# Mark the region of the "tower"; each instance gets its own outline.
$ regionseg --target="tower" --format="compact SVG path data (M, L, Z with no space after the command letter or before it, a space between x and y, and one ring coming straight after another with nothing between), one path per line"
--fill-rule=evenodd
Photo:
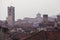
M59 25L60 23L60 15L57 15L57 19Z
M8 26L14 27L15 17L15 7L11 6L9 7L8 8L8 19L7 17Z
M49 15L45 14L43 16L43 22L46 23L48 22L48 16Z

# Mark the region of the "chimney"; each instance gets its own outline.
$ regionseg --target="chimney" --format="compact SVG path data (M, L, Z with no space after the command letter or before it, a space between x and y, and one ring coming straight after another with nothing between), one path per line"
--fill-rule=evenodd
M46 23L48 22L48 16L49 15L45 14L43 16L43 22Z

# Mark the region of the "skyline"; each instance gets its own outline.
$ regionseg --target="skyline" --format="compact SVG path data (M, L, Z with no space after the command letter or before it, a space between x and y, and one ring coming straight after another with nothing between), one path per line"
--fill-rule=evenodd
M13 6L15 7L15 16L16 20L19 19L23 19L25 17L32 17L33 18L37 16L35 15L39 12L43 15L44 14L48 14L49 16L56 15L59 13L60 13L60 1L59 3L60 0L9 0L11 1L7 0L0 0L0 11L1 15L0 13L0 19L4 20L5 19L6 19L8 13L7 12L7 7L12 5Z

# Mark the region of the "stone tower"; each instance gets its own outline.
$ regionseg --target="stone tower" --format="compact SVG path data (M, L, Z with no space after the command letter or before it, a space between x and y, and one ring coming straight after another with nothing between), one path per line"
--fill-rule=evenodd
M49 15L45 14L43 16L43 22L46 23L48 22L48 16Z
M11 6L9 7L8 8L8 19L7 17L8 26L14 27L15 17L15 7Z
M57 19L59 25L60 23L60 15L57 15Z

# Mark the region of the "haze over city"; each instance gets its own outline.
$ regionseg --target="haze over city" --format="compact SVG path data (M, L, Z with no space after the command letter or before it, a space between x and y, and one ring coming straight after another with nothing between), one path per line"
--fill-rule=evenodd
M0 0L0 40L60 40L60 0Z
M60 0L0 0L0 18L1 20L5 20L7 16L7 7L10 6L14 6L15 8L15 18L18 19L23 19L25 17L33 17L31 18L35 17L38 12L39 12L43 15L44 14L48 14L49 16L56 15L60 13Z

